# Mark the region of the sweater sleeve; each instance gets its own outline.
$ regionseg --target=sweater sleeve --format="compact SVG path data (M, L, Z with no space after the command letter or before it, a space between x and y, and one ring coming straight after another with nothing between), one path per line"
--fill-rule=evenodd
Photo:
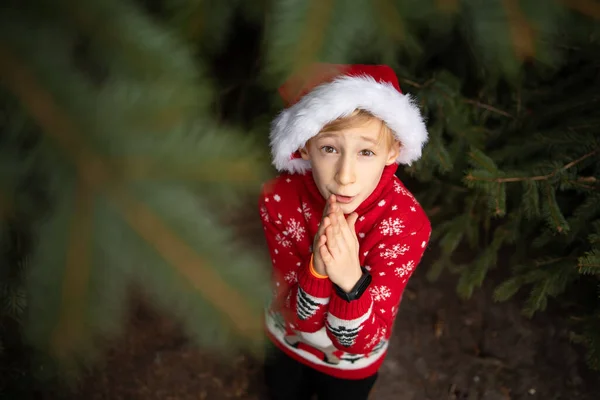
M310 253L304 252L307 256L298 250L301 243L309 247L309 238L301 239L297 229L293 235L287 229L290 223L299 228L298 221L287 215L281 201L273 201L273 194L263 191L259 203L259 209L272 264L273 302L275 309L281 313L290 328L308 332L315 332L323 328L332 290L332 285L329 279L318 278L310 272Z
M415 268L419 263L430 238L431 228L429 221L424 213L415 230L405 230L399 235L384 236L369 251L363 265L371 272L372 281L369 287L359 299L349 302L334 294L331 299L326 322L328 335L336 348L354 354L367 354L383 338L391 331L405 287Z

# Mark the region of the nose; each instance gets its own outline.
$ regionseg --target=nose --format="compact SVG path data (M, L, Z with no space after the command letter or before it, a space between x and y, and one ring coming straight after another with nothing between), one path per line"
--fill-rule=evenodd
M337 183L341 185L347 185L355 183L356 179L356 168L354 160L350 156L345 156L340 158L337 171L336 178Z

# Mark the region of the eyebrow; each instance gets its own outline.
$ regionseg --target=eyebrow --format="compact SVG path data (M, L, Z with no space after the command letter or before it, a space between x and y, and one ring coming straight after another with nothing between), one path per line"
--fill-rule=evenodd
M375 145L379 144L377 143L379 142L375 139L362 135L361 134L360 138L365 141L369 142ZM337 137L336 133L332 133L324 133L320 135L319 134L319 139L323 138L335 138Z
M332 133L323 133L318 135L317 139L330 138L336 138L337 136L336 134L331 132Z
M375 145L378 143L377 140L374 139L369 137L363 136L359 136L365 141L370 142Z

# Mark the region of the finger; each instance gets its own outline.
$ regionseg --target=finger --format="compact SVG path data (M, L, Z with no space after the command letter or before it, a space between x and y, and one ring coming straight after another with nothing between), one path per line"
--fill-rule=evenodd
M336 247L338 250L338 252L332 253L334 257L341 251L348 247L346 245L346 240L343 233L342 228L342 224L345 224L345 221L343 217L341 219L339 213L336 213L331 220L335 221L333 233L335 237L336 243Z
M327 203L323 211L321 219L321 223L323 223L323 222L328 215L329 215L330 211L330 207L328 203Z
M317 249L320 245L324 245L326 241L325 231L331 224L331 218L329 217L325 217L323 221L320 223L317 231L314 237L313 242L313 249ZM312 251L315 252L315 250Z
M340 228L339 216L336 215L331 218L335 221L335 225L332 224L332 232L331 237L328 237L328 243L333 243L333 247L328 244L331 255L335 258L340 257L343 253L348 251L350 248Z
M335 203L335 199L334 195L331 195L327 200L325 208L325 215L329 214L331 212L331 208L333 207Z
M329 226L326 230L327 246L330 250L330 251L334 251L338 246L338 241L336 236L334 232L333 226Z
M321 246L319 249L319 253L325 265L326 273L328 267L333 261L333 257L330 252L327 246Z
M324 234L320 236L318 241L317 246L318 247L325 245L327 241L327 237Z
M343 214L337 218L339 222L338 224L340 227L340 243L341 241L340 247L347 251L353 248L356 242L355 236L348 226L346 219Z
M325 233L325 229L329 226L331 225L331 218L326 216L320 225L319 228L317 232L317 235L322 235Z
M346 221L344 213L342 209L338 206L336 209L336 215L338 218L339 223L341 227L345 225L346 223Z
M326 201L325 206L323 210L322 217L321 221L322 221L328 216L331 211L331 207L333 198L333 195L331 195Z
M355 212L354 212L350 214L346 220L348 224L348 225L352 231L355 231L355 226L356 222L358 219L358 214Z
M353 236L353 238L357 238L356 228L355 225L358 219L358 214L355 212L353 212L347 219L347 221L348 227Z
M336 210L332 215L332 219L331 217L332 223L333 228L334 226L334 233L336 234L340 234L340 230L342 222L340 218L340 213L341 211L338 206L338 210Z
M355 235L353 230L351 230L344 215L341 209L336 215L336 220L339 227L339 231L340 241L343 241L347 248L349 249L351 245L355 240Z
M337 222L335 217L336 215L335 211L334 211L336 206L334 205L332 209L330 209L330 213L329 213L328 217L330 220L331 226L337 225L336 224Z
M334 215L337 211L339 209L339 205L337 203L333 202L330 206L328 210L328 214L330 215Z

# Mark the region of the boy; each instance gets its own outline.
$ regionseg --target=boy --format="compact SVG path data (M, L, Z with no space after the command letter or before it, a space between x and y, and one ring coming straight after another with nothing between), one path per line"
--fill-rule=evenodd
M272 261L274 291L273 300L266 314L266 332L270 343L265 364L265 376L270 399L309 399L316 393L319 399L367 399L385 356L403 291L429 240L431 230L428 218L418 203L395 175L399 163L409 164L420 157L427 133L422 117L410 98L401 93L396 76L390 67L361 65L325 65L321 64L292 79L279 89L288 106L274 121L271 136L273 163L282 174L265 185L258 204Z

